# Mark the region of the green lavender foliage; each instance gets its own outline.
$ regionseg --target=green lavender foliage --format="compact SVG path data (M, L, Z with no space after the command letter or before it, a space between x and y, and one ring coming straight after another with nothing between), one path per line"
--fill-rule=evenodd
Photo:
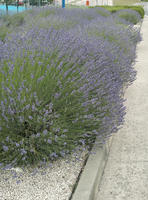
M92 145L98 136L101 145L123 124L125 112L124 101L122 93L123 87L131 84L136 79L136 72L133 66L136 56L135 52L137 43L141 39L139 30L135 31L132 23L128 22L117 15L112 15L103 8L86 9L74 9L45 8L43 9L34 9L28 12L17 21L9 23L4 20L0 26L10 27L12 23L18 28L0 41L0 144L0 163L7 168L11 166L24 166L29 165L34 166L43 160L44 162L56 160L79 149L88 148Z

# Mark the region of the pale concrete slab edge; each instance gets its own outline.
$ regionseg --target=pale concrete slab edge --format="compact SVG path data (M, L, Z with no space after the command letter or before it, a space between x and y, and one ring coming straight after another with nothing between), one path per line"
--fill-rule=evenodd
M95 154L90 154L83 172L82 173L76 189L72 197L72 200L91 200L95 199L99 185L101 182L101 180L104 170L107 160L112 142L113 138L113 135L106 143L103 147L99 147L97 146L99 145L95 144L91 152L95 152Z

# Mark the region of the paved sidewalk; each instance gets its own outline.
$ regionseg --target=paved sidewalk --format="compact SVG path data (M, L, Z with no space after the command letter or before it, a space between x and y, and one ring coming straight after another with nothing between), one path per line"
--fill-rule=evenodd
M125 93L125 97L127 100L125 104L127 108L127 113L125 119L125 123L123 127L120 131L114 135L113 141L108 160L104 173L100 187L98 189L98 195L96 200L148 200L148 16L145 16L144 20L142 25L141 32L143 36L143 40L137 47L137 55L138 53L137 62L135 65L137 72L137 78L135 82L127 89Z
M103 5L113 5L113 4L112 0L89 0L89 4L90 6ZM68 5L68 4L80 6L86 6L86 0L65 0L65 4ZM55 4L58 5L62 5L62 0L55 0Z
M89 4L90 6L103 5L113 5L112 2L112 0L89 0ZM85 6L86 4L86 0L67 0L69 4L80 6Z

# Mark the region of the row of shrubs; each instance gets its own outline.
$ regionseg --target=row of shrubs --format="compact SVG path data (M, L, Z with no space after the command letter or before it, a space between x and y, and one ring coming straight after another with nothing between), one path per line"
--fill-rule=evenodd
M147 2L148 2L148 0L142 0L140 1Z
M97 7L101 7L109 11L115 15L117 15L121 18L126 20L134 24L138 23L144 16L144 10L142 6L95 6ZM16 14L12 16L6 15L0 18L0 29L1 29L0 34L0 38L2 41L6 37L7 33L10 33L17 29L18 27L23 25L25 22L26 14L27 12L23 12L23 13ZM49 15L49 14L47 13L52 11L47 11L45 12L41 12L38 17L40 16L45 17ZM99 14L105 16L111 15L109 14L111 13L103 11L102 14L100 9ZM139 13L141 17L138 16L137 17L135 12L132 12L132 10L133 10ZM96 8L94 7L88 7L91 8ZM32 12L31 10L30 12ZM29 13L29 10L28 12Z
M138 5L139 6L132 6L124 5L120 6L116 5L118 6L96 6L98 7L102 7L108 10L112 13L116 13L115 12L127 9L133 10L137 12L141 15L141 18L145 17L144 16L144 8L143 7ZM92 8L94 7L89 7Z
M0 41L0 144L0 163L4 170L13 166L19 166L24 167L28 165L34 167L40 164L51 162L59 158L78 150L83 150L89 148L94 143L96 138L98 138L101 146L114 132L116 132L124 122L125 109L123 95L122 91L123 87L130 85L136 78L136 72L133 66L136 56L136 45L141 39L140 34L140 30L134 28L132 23L121 18L117 15L113 15L105 9L99 7L91 9L84 9L40 8L31 10L26 12L23 24L15 31ZM135 15L139 21L141 17L135 11Z

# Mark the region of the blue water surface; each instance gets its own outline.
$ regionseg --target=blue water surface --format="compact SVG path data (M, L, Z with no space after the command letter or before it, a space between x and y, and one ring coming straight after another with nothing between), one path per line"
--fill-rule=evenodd
M9 14L13 14L17 13L17 6L13 5L9 5L8 8L8 12ZM0 5L0 15L6 14L6 5ZM27 9L23 6L19 6L18 8L18 12L21 12L26 10Z

